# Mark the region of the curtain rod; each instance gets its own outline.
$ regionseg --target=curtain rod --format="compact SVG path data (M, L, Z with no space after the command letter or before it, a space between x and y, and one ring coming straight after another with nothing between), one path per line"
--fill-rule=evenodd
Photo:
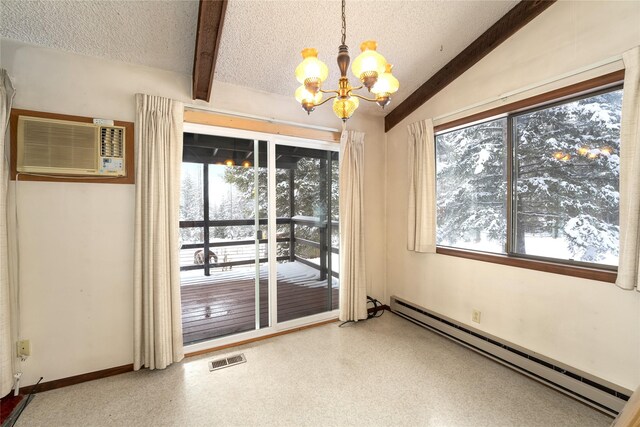
M582 67L572 71L542 81L501 95L463 108L434 118L433 121L439 121L459 114L471 110L517 95L564 79L615 63L622 60L622 55L617 55L596 63Z
M340 132L340 129L314 125L303 124L296 122L276 119L267 117L237 112L222 109L210 108L192 105L185 105L185 110L189 110L216 113L224 115L257 120L277 124L289 125L317 130L333 132Z

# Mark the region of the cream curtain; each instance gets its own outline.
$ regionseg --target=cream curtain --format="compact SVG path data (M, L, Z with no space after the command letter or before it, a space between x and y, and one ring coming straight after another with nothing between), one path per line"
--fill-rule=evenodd
M340 176L339 204L340 224L340 282L339 297L340 311L339 318L343 321L355 321L367 318L367 312L364 231L364 137L364 133L344 130L341 137Z
M166 98L136 94L137 111L135 127L136 167L136 197L134 253L134 369L145 367L152 369L162 369L174 362L180 361L184 357L182 337L179 262L179 218L180 180L183 140L183 104Z
M635 289L639 291L638 284L640 269L640 46L623 53L625 72L621 125L620 194L620 248L618 274L616 283L619 287L629 290Z
M435 171L435 144L432 120L427 119L408 125L408 154L409 188L408 217L408 250L427 253L435 253L436 248Z
M5 145L8 126L8 120L14 94L14 89L6 70L0 68L0 193L0 397L7 395L11 390L13 383L13 367L14 355L12 341L13 329L11 325L12 315L11 292L9 276L9 256L7 222L7 203L9 164L8 158L9 150Z

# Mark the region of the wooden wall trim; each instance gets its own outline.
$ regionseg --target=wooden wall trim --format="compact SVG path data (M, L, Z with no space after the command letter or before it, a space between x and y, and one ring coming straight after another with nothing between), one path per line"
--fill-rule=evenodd
M86 183L123 184L135 184L134 153L134 125L132 122L114 121L114 125L125 127L125 138L126 176L122 177L105 178L93 177L57 177L54 175L47 176L37 175L31 175L27 173L20 173L19 181L28 181L61 182ZM11 180L15 180L17 172L17 125L19 116L25 116L90 123L93 123L93 118L87 117L18 109L12 109L10 115L10 174Z
M608 270L582 267L550 262L522 258L512 257L507 255L483 253L479 252L451 248L437 247L435 252L439 254L458 257L480 261L534 270L557 274L611 283L615 283L617 276L617 272Z
M192 94L194 99L203 100L209 102L211 96L211 92L214 74L220 43L227 4L227 0L200 0L194 57Z
M483 58L503 42L553 4L556 0L522 0L479 37L475 40L453 59L437 72L393 110L385 116L385 131L386 133L426 102Z
M133 364L128 364L101 370L55 380L40 383L37 388L36 392L42 392L108 377L133 371ZM264 340L270 338L324 325L337 322L339 320L334 318L329 320L302 326L283 331L230 344L215 347L208 349L196 351L185 354L185 357L192 357L224 349ZM23 394L29 394L36 385L30 385L19 388ZM389 305L381 305L379 309L390 311Z
M550 91L538 95L483 111L444 123L434 127L434 132L438 132L459 126L502 114L515 112L554 101L559 101L565 98L595 89L622 82L625 74L624 70L620 70Z
M37 388L37 392L42 392L90 381L95 380L133 371L133 363L106 369L87 373L65 378L40 383ZM192 357L224 349L259 341L278 336L328 324L337 322L339 320L334 318L329 320L302 326L256 338L245 340L235 343L219 346L208 349L187 353L184 357ZM31 392L35 385L30 385L19 388L23 394L27 394ZM391 310L385 304L384 309Z
M42 392L64 387L90 381L108 377L124 373L133 371L133 364L129 364L120 366L78 375L51 381L43 382L39 384L36 390L38 392ZM21 393L26 394L30 393L34 389L35 385L28 385L20 388Z
M186 110L184 113L184 121L188 123L200 124L221 127L259 132L280 135L338 143L340 142L340 133L285 124L274 123L235 116L225 115L202 111Z

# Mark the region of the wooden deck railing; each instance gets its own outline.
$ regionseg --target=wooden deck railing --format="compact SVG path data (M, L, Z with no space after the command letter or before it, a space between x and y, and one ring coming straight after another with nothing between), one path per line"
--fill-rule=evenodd
M314 220L303 218L278 217L275 224L290 224L289 237L277 237L277 243L289 243L289 255L276 257L277 261L297 261L314 268L320 271L320 280L325 280L329 271L332 277L339 278L339 273L333 271L330 253L339 254L339 249L328 244L331 240L326 221ZM179 228L202 228L205 241L201 243L190 243L181 245L181 249L203 249L203 257L204 263L184 266L179 267L181 271L204 269L205 276L209 276L211 267L230 267L242 265L255 265L255 258L243 260L211 263L208 255L212 247L244 246L269 243L267 239L252 239L208 242L209 227L242 226L255 225L256 221L252 219L241 219L239 220L214 220L180 221ZM312 247L320 250L320 266L295 254L295 245L303 245ZM301 225L318 229L320 238L319 242L295 236L295 225ZM338 221L331 221L331 229L338 227ZM264 225L268 224L267 219L260 219L257 223ZM268 262L268 258L259 258L258 263Z

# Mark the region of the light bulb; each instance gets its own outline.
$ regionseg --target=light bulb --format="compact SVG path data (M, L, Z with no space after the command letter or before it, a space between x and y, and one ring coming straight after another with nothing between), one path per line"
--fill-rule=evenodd
M608 156L612 154L613 153L613 149L611 147L607 146L600 148L600 151L602 155Z
M307 88L303 85L296 89L295 94L295 98L301 105L304 110L309 114L314 110L316 105L320 103L323 95L322 92L317 92L315 95L307 90Z
M251 165L250 161L246 160L245 159L242 163L242 165L244 168L248 168L252 166Z
M318 91L321 85L328 77L328 69L326 65L317 58L318 52L316 48L305 48L301 53L304 59L296 68L295 73L297 80L305 86L310 92L315 93Z
M225 165L229 167L234 166L235 166L235 163L233 159L229 159L225 160Z
M399 82L396 77L392 75L392 69L393 65L387 63L386 66L385 72L381 74L376 82L371 89L371 92L375 94L384 94L382 93L392 94L398 91L399 87Z
M344 121L351 117L351 116L359 106L359 98L352 96L345 99L336 98L333 103L333 109L335 114Z
M386 62L385 58L376 51L377 47L377 42L373 40L362 42L361 47L362 53L357 56L354 61L351 68L354 75L363 82L363 83L369 90L375 84L379 76L385 72Z
M553 154L553 157L559 160L561 160L565 155L565 153L558 151Z
M589 153L590 149L588 147L584 146L583 146L578 149L578 154L584 156L585 156Z
M317 92L315 95L307 90L304 85L302 85L296 89L294 96L297 101L301 103L306 102L311 102L317 105L321 101L323 96L322 92Z

